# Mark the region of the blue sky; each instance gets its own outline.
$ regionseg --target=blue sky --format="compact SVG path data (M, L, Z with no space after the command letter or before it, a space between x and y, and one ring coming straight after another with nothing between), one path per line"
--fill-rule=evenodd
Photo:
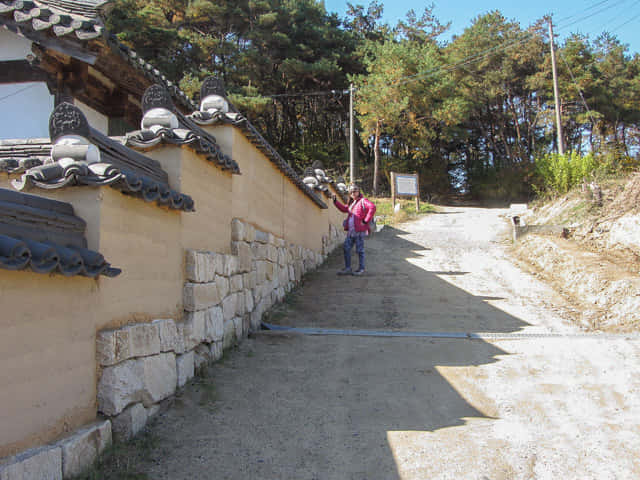
M547 14L552 14L554 22L554 31L562 39L572 33L586 34L593 40L604 31L612 32L624 44L628 44L630 53L640 52L640 0L536 0L529 2L506 0L493 0L489 1L467 0L448 1L440 0L427 1L407 0L379 0L384 6L384 21L393 25L400 19L404 18L407 11L413 9L418 15L432 2L434 6L433 13L441 23L451 22L450 30L444 34L443 40L450 40L452 35L461 33L471 24L473 19L492 10L498 10L508 19L518 21L523 29ZM347 1L325 0L326 10L344 16L347 6ZM367 6L370 0L354 0L350 3Z

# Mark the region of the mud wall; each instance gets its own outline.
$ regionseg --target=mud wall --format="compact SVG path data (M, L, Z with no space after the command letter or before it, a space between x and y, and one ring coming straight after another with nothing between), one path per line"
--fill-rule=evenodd
M44 275L25 271L0 270L0 301L4 311L0 319L0 379L4 387L0 393L0 467L9 455L61 440L96 419L98 410L98 390L104 366L97 361L96 340L100 332L116 331L161 320L174 322L182 339L191 332L184 322L192 321L195 313L216 308L223 313L222 331L197 339L190 350L180 346L171 350L180 383L189 376L191 358L214 360L220 355L222 344L240 340L250 328L258 328L261 315L299 282L303 273L318 266L341 240L341 216L324 196L319 195L330 207L322 210L233 127L225 127L215 133L221 147L240 164L241 175L232 175L186 147L163 146L144 154L160 161L169 176L170 186L193 197L196 211L189 213L165 208L107 187L69 187L61 190L29 192L73 204L75 214L87 222L88 248L99 252L114 266L122 269L122 274L114 278L65 277L59 274ZM187 252L194 252L216 265L210 282L195 281L189 270ZM115 430L127 433L132 427L135 399L122 408L130 422L121 417ZM195 300L186 290L193 284L202 296ZM8 175L0 175L0 187L11 188ZM144 351L127 360L146 357ZM171 352L158 350L154 355L165 355ZM210 353L202 353L205 344Z

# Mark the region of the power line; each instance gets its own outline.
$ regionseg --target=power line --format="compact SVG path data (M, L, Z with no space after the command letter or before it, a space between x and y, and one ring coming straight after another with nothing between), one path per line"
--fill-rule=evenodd
M22 92L35 87L38 86L38 83L34 83L36 84L33 84L23 88L4 96L5 97L0 97L0 102L11 97L16 95Z
M399 79L397 85L402 85L408 83L412 80L438 73L451 71L463 66L480 61L485 58L490 54L496 51L504 50L524 43L536 34L527 32L522 39L513 41L509 43L495 46L470 56L455 64L445 66L436 68L429 71L419 73ZM589 15L583 17L558 29L562 29L574 24L579 21L582 21L625 2L626 0L621 0L605 8L599 10ZM609 3L610 0L603 0L584 10L586 12L601 5ZM570 19L580 14L578 13L563 19L564 20Z
M344 90L340 90L318 91L307 92L293 93L289 93L266 95L265 97L271 98L292 97L320 96L331 95L339 95L341 96L350 93L348 89Z
M597 2L589 7L585 8L585 12L604 4L608 3L611 0L605 0ZM579 14L575 14L571 15L558 20L558 24L559 24L574 17Z
M531 33L526 33L524 37L519 40L515 40L510 43L495 46L467 57L454 64L447 65L401 78L397 80L395 84L399 86L437 73L452 71L457 69L460 67L474 63L487 57L492 53L522 44L531 38L535 34Z
M567 61L565 56L561 50L559 50L560 57L561 57L570 75L571 79L577 90L579 94L581 101L584 106L586 110L587 114L591 120L592 124L596 125L595 124L595 120L589 107L585 99L582 91L572 71L571 67ZM585 12L595 7L608 3L608 0L604 0L606 1L599 2L586 9ZM587 16L582 18L583 19L589 18L594 15L603 12L600 10L592 15ZM618 2L615 4L608 7L611 8L623 2ZM640 0L638 0L631 6L634 6L640 3ZM588 66L594 63L595 61L589 64L584 66ZM565 28L571 24L566 26L560 28Z
M636 5L640 4L640 0L636 0L632 5L625 9L620 9L618 13L607 21L602 23L601 30L606 31L608 26L614 22L619 20L622 16L628 18L629 10L633 9ZM620 28L619 25L616 29Z
M445 65L436 68L400 78L390 85L400 86L440 73L446 73L483 60L491 54L496 52L505 51L509 48L515 47L521 45L536 35L536 33L530 32L526 32L523 37L505 44L500 44L469 56L453 64ZM608 5L612 0L602 0L572 15L565 17L557 22L559 23L557 30L562 30L571 26L600 14L628 1L629 0L620 0ZM331 90L329 91L320 91L269 95L270 98L289 97L299 97L333 95L339 94L343 95L349 93L349 90ZM560 23L571 19L577 16L595 9L604 5L606 6L563 25L560 25ZM634 20L640 16L640 13L615 28L611 33ZM360 89L354 86L354 92ZM634 6L640 2L634 2Z
M424 72L420 72L406 77L402 77L396 81L395 85L403 85L411 81L420 77L426 76L443 71L450 71L455 69L460 66L468 64L475 58L482 55L478 61L487 56L494 51L508 48L512 46L516 46L523 43L534 35L533 33L526 33L523 39L513 41L505 45L498 45L486 50L467 57L457 63L451 65L438 67L434 69ZM322 91L267 95L268 98L293 97L317 96L339 94L348 94L350 90L331 90L329 91ZM359 87L354 87L354 91L358 91Z
M610 33L612 33L640 17L640 14L637 14L621 24L614 28ZM640 3L640 2L636 2L639 3Z
M416 77L428 76L441 70L445 70L448 71L454 69L458 66L467 64L472 59L480 55L484 55L479 60L485 57L490 53L495 50L505 49L523 43L534 35L531 33L526 33L524 38L519 40L514 41L506 45L499 45L467 57L460 62L449 66L440 67L424 72L420 72L416 74L404 77L397 80L397 85L402 85L409 82ZM280 94L268 95L269 98L306 96L325 95L340 93L345 94L349 93L349 90L340 91L336 90L329 91L324 91L300 93ZM354 92L360 88L354 87Z
M601 13L617 6L621 4L626 2L628 0L620 0L614 3L613 4L599 10L583 17L577 19L565 25L558 26L558 30L562 30L567 28L577 23L581 22Z
M401 78L396 81L395 85L403 85L412 81L427 77L433 74L441 73L452 71L466 65L469 65L485 58L493 52L507 49L524 43L536 34L528 32L522 39L513 41L509 43L495 46L470 56L454 64L447 65ZM615 7L628 0L619 0L619 1L588 15L582 17L570 23L559 28L560 29L566 28L580 21L582 21ZM602 0L582 11L585 12L598 7L609 2L611 0ZM563 18L563 20L570 19L581 13L577 13L571 16ZM628 23L638 17L635 17L624 23Z
M582 102L586 109L589 117L595 126L595 121L593 117L592 113L587 104L579 85L578 84L566 59L562 52L559 49L560 56L565 64L573 82L577 89Z

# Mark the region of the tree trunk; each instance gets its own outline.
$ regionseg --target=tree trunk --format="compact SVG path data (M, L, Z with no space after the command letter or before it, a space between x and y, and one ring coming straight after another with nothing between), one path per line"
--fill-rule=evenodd
M625 154L625 156L630 157L630 152L627 144L626 125L623 121L621 128L621 138L623 147Z
M377 196L378 192L377 188L378 184L378 180L380 160L380 150L379 146L380 140L380 122L379 119L376 123L374 142L374 163L373 184L372 188L373 196Z

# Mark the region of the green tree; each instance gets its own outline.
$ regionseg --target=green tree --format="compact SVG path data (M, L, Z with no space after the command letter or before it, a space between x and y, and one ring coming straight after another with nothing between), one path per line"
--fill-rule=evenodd
M603 34L595 42L596 73L594 103L594 108L600 115L600 121L598 127L602 143L601 147L604 153L613 154L615 158L621 155L629 156L630 152L627 143L627 131L630 126L637 126L640 121L640 99L637 88L638 76L638 54L632 59L628 54L628 48L620 43L617 39L609 34Z
M428 7L418 19L413 11L391 31L387 33L384 42L366 40L361 50L366 72L355 79L359 87L356 105L361 127L360 133L364 142L372 145L374 161L372 187L374 194L378 194L378 182L383 148L394 161L387 166L406 170L420 170L432 157L432 143L424 141L430 136L434 136L435 117L439 114L439 109L451 97L442 90L442 76L436 73L442 64L440 48L434 39L446 29L433 16L432 7ZM389 169L384 169L385 178L389 179Z
M212 74L224 79L230 98L282 155L301 170L319 158L328 169L345 175L348 163L348 82L356 83L358 150L362 155L360 175L377 195L380 184L392 170L419 172L423 190L442 192L449 190L451 172L456 173L456 186L464 185L473 195L513 198L529 194L536 161L555 150L554 101L546 19L542 19L525 29L496 11L477 17L463 33L444 45L438 41L449 25L439 23L430 5L419 15L412 11L394 27L382 23L383 4L376 0L365 6L349 4L346 18L327 13L322 0L114 0L107 26L196 100L203 78ZM558 49L562 120L569 154L583 157L590 151L600 163L621 164L638 153L640 138L640 56L630 56L626 47L608 33L591 42L584 36L572 35Z
M540 35L541 27L540 22L523 31L517 22L508 21L499 12L495 11L475 19L472 25L449 45L447 51L449 62L456 66L453 72L458 89L457 93L467 112L463 127L466 132L465 142L460 153L471 191L481 193L486 187L498 191L503 196L516 196L524 194L523 184L531 170L531 165L539 151L544 151L546 141L543 128L539 125L541 113L545 108L545 96L531 87L536 81L544 58L545 46ZM513 185L512 191L504 190Z
M300 92L342 91L347 87L347 74L358 72L361 67L352 54L360 37L343 25L337 15L327 13L322 2L317 0L182 0L116 0L109 22L109 28L118 33L120 40L132 46L144 57L156 65L191 96L197 97L200 83L207 75L216 75L224 80L231 99L250 119L279 151L299 166L309 163L314 152L327 158L342 157L345 149L344 126L347 110L342 95L297 96Z

